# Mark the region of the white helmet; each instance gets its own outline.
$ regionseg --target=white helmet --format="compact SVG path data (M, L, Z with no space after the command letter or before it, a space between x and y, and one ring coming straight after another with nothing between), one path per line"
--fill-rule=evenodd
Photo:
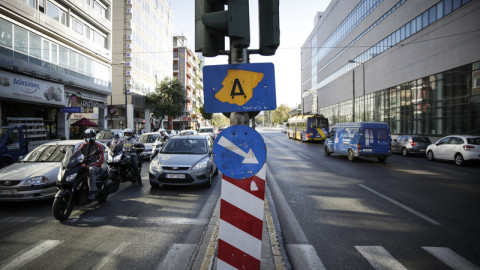
M132 129L128 128L124 130L124 138L128 140L132 137L133 133Z

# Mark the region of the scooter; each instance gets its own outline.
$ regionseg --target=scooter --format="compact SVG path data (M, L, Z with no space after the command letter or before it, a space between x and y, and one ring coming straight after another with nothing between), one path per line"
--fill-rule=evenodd
M108 151L108 156L107 160L108 168L108 178L112 180L113 184L112 188L114 193L117 191L121 182L130 182L134 183L137 180L134 172L132 163L132 159L129 153L129 149L126 149L122 147L115 147L112 150L109 144L106 144L109 146ZM140 155L144 151L145 147L143 143L137 143L132 146L135 150L137 157L137 163L140 173L143 165L143 160Z
M84 162L85 158L81 151L76 151L74 154L72 149L65 150L65 155L61 163L61 167L58 174L57 187L58 190L53 201L52 212L55 218L60 221L68 220L74 205L77 206L85 205L95 200L101 203L105 202L112 191L112 181L108 179L107 166L103 164L100 171L96 176L96 183L98 191L94 200L90 200L88 197L89 192L88 181L88 174L89 170L87 166L84 166Z

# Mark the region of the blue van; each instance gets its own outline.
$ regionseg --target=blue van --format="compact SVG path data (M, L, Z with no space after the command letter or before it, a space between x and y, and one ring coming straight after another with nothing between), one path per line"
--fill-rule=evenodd
M377 122L353 122L351 123L338 123L333 126L325 143L325 155L329 157L331 153L342 155L346 155L351 162L361 157L376 157L382 164L391 154L391 138L388 124Z

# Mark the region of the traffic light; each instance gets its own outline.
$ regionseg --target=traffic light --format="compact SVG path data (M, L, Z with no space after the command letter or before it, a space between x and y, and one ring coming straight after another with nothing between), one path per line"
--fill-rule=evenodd
M202 55L208 57L213 57L218 55L220 51L225 49L224 35L211 33L206 28L202 21L202 15L217 12L222 12L224 9L224 1L214 2L216 1L200 0L195 0L195 52L202 52Z
M249 0L196 0L195 18L196 32L196 38L195 45L197 53L201 51L203 55L209 57L218 55L220 50L224 50L224 36L228 36L233 47L241 49L250 47ZM225 5L229 6L227 10L223 9Z
M279 0L258 0L259 16L259 31L260 47L259 45L260 54L265 56L274 55L280 43L279 11Z

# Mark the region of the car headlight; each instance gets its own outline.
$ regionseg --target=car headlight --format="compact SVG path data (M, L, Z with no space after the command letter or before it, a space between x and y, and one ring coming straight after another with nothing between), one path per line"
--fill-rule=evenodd
M75 174L72 174L66 177L65 180L67 182L74 181L75 177L76 179L77 173L73 173Z
M23 185L29 186L30 185L35 185L44 184L48 182L48 178L47 178L44 176L36 176L38 177L33 177L26 179Z
M202 161L194 165L192 169L196 170L201 169L202 169L206 168L208 164L208 160L204 160L206 161Z
M159 161L160 160L158 156L157 155L150 163L149 172L154 174L162 171L162 167Z

